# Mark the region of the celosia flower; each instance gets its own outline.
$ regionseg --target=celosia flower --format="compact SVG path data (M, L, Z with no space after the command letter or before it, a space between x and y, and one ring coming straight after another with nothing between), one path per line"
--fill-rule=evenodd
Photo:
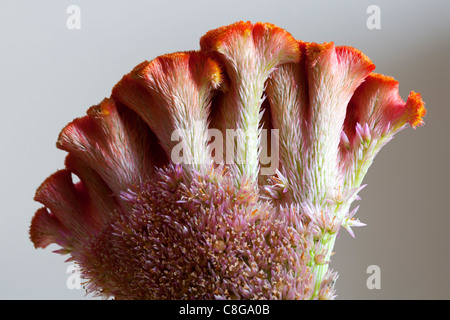
M118 299L327 299L335 297L334 286L337 274L328 268L336 236L343 225L354 237L351 227L365 225L354 218L357 209L351 209L351 204L357 199L363 178L377 153L394 135L408 125L421 126L425 110L420 95L412 92L405 103L398 94L398 83L391 78L373 73L375 66L364 54L354 48L297 41L286 31L271 24L239 22L209 32L200 39L201 50L168 54L140 64L115 86L110 97L88 110L86 116L74 120L62 130L56 146L68 152L64 169L52 175L38 188L35 199L44 205L34 216L30 230L31 240L38 249L55 242L62 248L56 252L67 254L80 265L89 292ZM279 154L276 173L266 176L258 158L269 142ZM228 141L212 140L211 130L227 138L229 130L241 132ZM277 132L267 142L263 136L263 128ZM183 161L174 161L174 149L181 152ZM233 148L214 148L219 141ZM73 183L72 174L79 177L79 182Z

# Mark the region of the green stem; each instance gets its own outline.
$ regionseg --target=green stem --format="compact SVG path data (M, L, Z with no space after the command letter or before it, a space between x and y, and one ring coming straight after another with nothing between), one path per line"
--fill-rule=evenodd
M325 248L326 252L325 259L323 259L327 262L324 264L316 265L315 268L317 268L315 272L316 276L315 286L314 293L312 298L316 297L319 293L320 287L323 279L327 271L328 271L329 263L331 257L335 242L337 234L338 233L333 233L335 234L328 234L323 238L320 240L321 244L321 249Z

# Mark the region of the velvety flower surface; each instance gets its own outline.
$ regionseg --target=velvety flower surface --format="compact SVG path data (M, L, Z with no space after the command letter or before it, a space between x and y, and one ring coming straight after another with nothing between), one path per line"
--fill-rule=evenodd
M334 297L337 274L328 268L336 237L342 225L354 236L351 228L365 225L353 217L359 207L350 208L363 186L362 181L376 154L395 134L407 126L419 127L426 112L420 94L412 92L405 103L399 95L397 82L392 78L374 73L375 66L363 53L351 47L301 42L282 29L269 23L240 22L207 32L200 40L200 50L167 54L139 64L113 88L111 96L88 110L86 116L73 120L60 133L56 146L68 152L64 168L47 178L36 192L35 200L43 204L31 220L30 237L36 248L44 248L53 242L62 248L57 251L80 265L88 293L119 299L330 299ZM261 163L261 154L269 149L276 151L276 170L268 175ZM73 183L73 175L78 176L79 182ZM277 134L264 134L267 129Z

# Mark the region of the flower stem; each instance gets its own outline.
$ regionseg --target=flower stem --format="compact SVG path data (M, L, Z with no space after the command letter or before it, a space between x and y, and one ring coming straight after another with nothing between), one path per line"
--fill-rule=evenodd
M325 275L328 270L330 258L332 254L337 234L337 233L332 234L328 233L320 240L321 246L321 251L325 249L325 256L324 260L326 263L314 266L318 269L315 270L316 277L314 293L312 299L318 296L321 285Z

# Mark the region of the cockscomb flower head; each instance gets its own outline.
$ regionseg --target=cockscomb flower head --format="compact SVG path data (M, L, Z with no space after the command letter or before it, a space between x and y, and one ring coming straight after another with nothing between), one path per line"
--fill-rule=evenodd
M36 248L44 248L53 243L61 248L56 251L79 263L88 293L120 299L334 299L337 273L328 268L336 236L342 226L354 236L352 228L365 225L354 217L358 207L350 208L363 186L362 181L376 154L395 134L407 126L419 127L426 112L420 94L412 92L405 103L398 94L398 83L392 78L374 73L375 66L366 56L355 48L299 41L283 29L268 23L239 22L207 32L200 40L200 50L167 54L140 64L116 84L110 96L88 110L85 116L74 120L63 129L57 141L57 147L67 152L65 168L48 177L37 190L35 200L43 204L31 220L30 237Z

